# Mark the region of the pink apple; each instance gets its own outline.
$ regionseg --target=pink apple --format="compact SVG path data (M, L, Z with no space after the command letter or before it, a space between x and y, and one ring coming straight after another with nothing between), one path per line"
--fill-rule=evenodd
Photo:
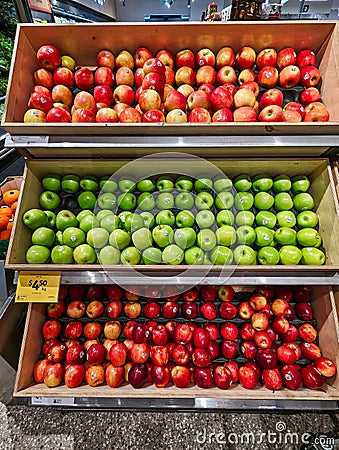
M187 84L183 84L178 87L177 91L184 95L187 99L192 92L194 92L194 90L193 86ZM213 88L214 90L214 87Z
M279 75L278 72L277 68L273 66L264 66L259 72L257 76L257 81L259 85L260 86L267 89L273 88L277 83Z
M268 106L267 106L261 110L258 116L258 120L261 122L281 122L283 118L283 111L281 107L276 105L270 105Z
M233 98L229 91L225 88L222 86L218 86L212 93L210 97L210 102L214 112L223 108L232 108L233 104Z
M102 50L98 52L97 57L97 64L100 68L101 66L111 68L109 69L114 70L115 64L115 58L113 54L113 53L108 50Z
M216 87L212 84L208 83L204 83L198 87L198 90L203 90L209 94L210 96ZM235 87L234 84L233 86ZM236 92L236 87L235 90Z
M284 67L279 74L279 85L283 88L291 88L297 85L299 81L300 77L300 70L297 66L293 65L289 65L289 66Z
M263 67L268 66L275 66L277 61L277 51L273 48L266 48L264 49L258 53L256 60L256 67L259 72Z
M165 78L161 75L159 73L151 72L146 74L142 81L142 85L141 85L143 89L152 89L156 90L159 94L162 94L164 89L165 82Z
M167 66L165 68L165 83L167 84L174 85L175 79L175 73L173 69L171 67Z
M214 54L213 51L208 48L204 48L200 50L199 50L196 55L195 62L197 68L207 65L213 67L214 67L216 59Z
M145 74L143 68L139 68L135 71L134 76L134 80L137 87L140 87L142 84L143 78L144 80Z
M165 75L165 67L161 61L157 58L151 58L146 60L143 66L143 69L146 76L149 73L156 73L163 77L164 79Z
M251 90L254 94L256 98L258 98L260 91L258 83L254 81L249 81L244 83L239 86L239 90L242 89L247 89ZM223 87L225 87L224 85Z
M118 103L122 102L127 104L131 106L133 105L135 97L134 90L129 86L125 85L121 85L116 87L113 93L113 97L115 102Z
M151 51L148 48L144 47L140 47L135 51L134 56L134 64L136 68L141 68L147 60L153 57L153 55Z
M118 113L111 108L102 108L97 111L96 116L96 122L102 123L105 122L110 123L114 123L119 122L119 118Z
M161 100L160 96L158 92L152 89L144 89L140 94L139 98L138 103L142 111L145 112L149 110L159 109L161 104Z
M45 69L40 69L36 70L33 75L33 80L35 85L40 85L49 89L51 89L54 85L52 73Z
M245 89L240 89L235 93L234 98L234 104L235 108L239 108L244 106L248 106L252 107L255 105L256 99L255 95L251 90Z
M175 82L177 86L179 86L183 84L187 84L193 86L195 82L195 74L192 68L187 66L183 66L178 68L175 74Z
M107 85L111 87L114 85L114 76L113 71L108 67L103 67L105 66L101 67L98 67L95 72L94 76L94 80L96 85Z
M219 69L224 66L234 66L235 59L235 55L234 50L230 47L222 47L218 52L216 56L216 68Z
M93 111L86 109L75 109L72 113L72 121L73 123L84 122L95 122L95 115Z
M276 105L282 107L283 101L283 94L281 90L277 88L273 88L264 92L260 98L259 103L259 108L262 109L267 106L274 105Z
M150 123L165 122L165 117L163 112L158 109L153 109L155 110L149 110L144 113L142 117L142 122L146 123Z
M169 67L173 69L174 67L174 58L171 52L165 49L161 49L156 55L156 59L157 58L162 62L164 66Z
M124 85L122 84L128 85L132 87L134 86L134 74L132 70L127 67L120 67L116 72L115 76L115 80L117 85Z
M283 110L283 121L286 122L300 122L302 121L302 117L300 113L298 111L290 110Z
M233 67L231 66L223 66L218 70L217 75L217 83L218 85L222 85L226 83L235 83L237 79L237 76L235 71Z
M187 105L190 110L191 110L198 107L208 109L210 106L210 97L205 91L201 90L197 90L192 92L187 99Z
M77 109L84 109L92 111L94 114L96 111L96 102L94 98L89 92L85 91L79 91L74 98L74 108Z
M107 85L101 85L99 86L95 86L94 89L94 99L96 103L100 103L101 102L106 104L109 106L113 104L113 93L111 87Z
M298 52L296 60L296 65L301 69L306 66L314 66L316 63L316 56L314 52L310 49L303 49Z
M136 123L141 122L141 114L134 108L130 107L122 110L119 116L119 119L121 123Z
M63 108L59 107L52 107L48 112L46 117L46 121L49 122L71 122L71 117L70 113Z
M243 106L235 110L233 114L233 118L234 122L255 122L257 119L257 114L254 108L252 107L247 106Z
M308 88L307 88L301 92L299 98L300 102L304 104L304 105L308 105L310 103L319 101L321 96L319 90L315 87L310 87Z
M127 67L131 69L132 71L134 68L134 60L133 56L129 51L125 50L121 50L116 57L115 62L115 64L117 68L122 67Z
M279 51L277 57L277 66L280 72L283 68L284 68L290 65L295 65L297 56L295 51L292 47L288 47Z
M214 113L212 117L212 121L215 122L232 122L233 120L233 114L231 110L227 108L222 108Z
M171 90L174 90L174 87L172 85L166 84L165 83L164 88L161 98L163 103L166 99L168 94Z
M195 77L196 81L196 85L199 86L206 83L212 84L214 85L216 81L216 73L213 67L211 66L201 66L197 71Z
M60 66L61 56L59 50L55 47L51 45L42 45L38 50L36 56L39 68L44 68L51 71L55 69Z
M46 122L46 114L45 112L38 109L32 108L26 111L24 115L24 120L23 118L24 123L32 123L36 122L38 123L42 123Z
M177 69L178 69L185 66L194 69L195 65L195 57L193 53L190 49L185 49L176 53L175 60L175 65Z
M53 71L53 81L55 85L64 85L70 88L74 87L74 76L73 72L69 69L65 67L59 67Z
M199 107L195 107L197 108L192 109L188 117L188 122L203 122L207 123L211 122L211 117L209 113L206 109Z
M305 110L304 122L325 122L329 121L330 115L329 117L329 113L325 107L321 108L313 107L313 108L306 111L306 107ZM315 102L308 105L307 106L313 105L319 102Z
M94 85L94 77L93 73L89 68L85 67L77 70L76 71L74 76L75 82L77 87L82 90L86 90L91 89Z
M187 117L184 111L180 109L174 109L170 111L169 111L166 116L166 123L186 123L187 121Z
M256 76L253 70L251 69L243 69L238 76L238 82L240 85L246 82L253 81L255 81L256 77Z
M315 87L319 82L321 77L320 72L318 68L313 66L306 66L301 69L300 74L300 84L305 87Z
M164 103L165 110L168 112L175 109L185 110L186 106L186 97L182 94L176 90L171 90L168 94Z
M47 114L49 110L53 107L53 102L58 100L56 100L52 99L50 95L40 94L35 92L31 94L31 95L28 102L28 107L31 109L39 109ZM64 86L65 90L66 90L70 92L68 88Z
M237 87L232 83L226 83L222 86L225 88L231 93L232 97L234 97L234 96L237 91Z
M246 68L252 69L255 63L256 59L256 54L253 48L252 48L248 46L243 46L245 47L240 48L235 57L235 65L237 69L241 71L241 70L248 69Z
M289 102L284 106L284 110L294 110L299 112L302 117L304 117L305 113L305 111L304 107L301 103L297 102Z

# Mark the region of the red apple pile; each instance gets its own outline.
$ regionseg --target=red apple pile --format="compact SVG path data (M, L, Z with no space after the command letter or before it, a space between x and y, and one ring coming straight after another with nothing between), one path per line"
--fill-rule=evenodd
M139 47L133 54L124 49L115 55L110 50L102 50L97 54L96 69L92 70L88 67L76 67L71 57L62 55L53 45L44 45L37 52L38 67L33 76L34 83L23 122L59 122L150 123L159 122L176 123L199 122L325 122L329 120L329 113L322 102L319 87L321 76L316 64L316 54L310 49L306 48L297 52L291 47L281 49L265 48L257 53L252 47L244 46L236 52L230 47L222 47L216 54L210 48L204 48L195 53L189 49L184 49L174 54L163 48L154 55L147 47Z
M43 343L41 351L43 357L34 365L34 378L37 383L44 383L49 387L57 386L64 382L67 387L74 388L86 382L90 387L105 384L115 388L126 382L139 389L147 383L154 383L156 387L165 387L172 383L177 387L184 388L195 383L198 387L207 388L214 386L224 390L236 383L247 389L253 389L260 383L268 389L273 391L283 388L296 390L304 386L311 389L322 388L327 377L335 376L336 367L333 361L323 355L317 343L317 330L311 303L311 290L306 287L291 288L286 286L276 287L262 286L250 292L241 290L237 292L230 286L208 286L194 287L180 294L175 286L167 286L162 289L157 286L131 288L124 290L116 285L106 286L61 286L58 303L47 305L47 318L42 327Z

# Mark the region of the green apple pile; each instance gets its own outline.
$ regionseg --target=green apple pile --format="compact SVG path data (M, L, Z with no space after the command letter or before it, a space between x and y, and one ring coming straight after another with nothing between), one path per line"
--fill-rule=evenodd
M99 263L105 265L128 264L133 265L148 264L252 265L256 264L267 265L321 265L325 263L325 255L321 248L322 240L317 228L319 216L314 212L315 202L309 191L311 182L306 175L291 176L281 175L273 177L262 173L252 177L242 173L232 179L225 174L212 179L204 175L196 177L165 175L145 178L137 181L130 175L116 179L109 175L99 178L91 174L83 177L71 174L62 177L57 174L48 174L41 181L43 190L39 197L40 208L29 209L23 216L24 223L32 231L31 244L26 253L27 263L84 264Z

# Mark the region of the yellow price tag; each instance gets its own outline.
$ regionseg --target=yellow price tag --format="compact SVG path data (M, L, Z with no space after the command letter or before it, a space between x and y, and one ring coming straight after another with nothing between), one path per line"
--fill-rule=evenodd
M28 303L28 302L37 303L53 303L58 301L58 297L61 274L61 272L48 272L44 273L40 272L20 272L19 274L16 292L15 302Z

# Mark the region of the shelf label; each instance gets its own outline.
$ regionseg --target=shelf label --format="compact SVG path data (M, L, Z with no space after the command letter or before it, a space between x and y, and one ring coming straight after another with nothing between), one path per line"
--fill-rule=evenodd
M31 397L31 404L34 405L40 405L61 406L74 405L75 401L75 398L71 397Z
M47 145L49 141L49 137L47 136L33 136L20 135L16 136L7 136L6 138L5 145L8 146L20 146L41 145Z
M35 303L55 303L58 301L58 297L61 274L61 272L48 272L44 273L40 272L19 272L15 301L19 303L26 303L30 302Z

